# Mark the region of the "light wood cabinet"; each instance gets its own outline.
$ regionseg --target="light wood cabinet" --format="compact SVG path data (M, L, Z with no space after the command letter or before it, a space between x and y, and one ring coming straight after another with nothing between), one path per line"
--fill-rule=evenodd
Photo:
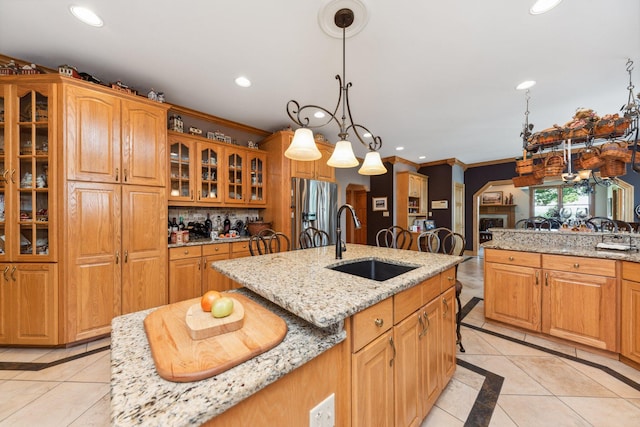
M18 263L12 264L0 263L2 274L0 278L0 344L25 345L53 345L58 343L58 266L54 263Z
M622 269L621 306L621 355L639 364L640 364L640 263L622 262Z
M426 219L428 214L428 204L427 200L428 194L428 177L423 175L407 171L396 173L396 190L397 194L396 203L396 224L408 230L414 224L414 220L419 219Z
M485 297L485 317L535 331L541 331L541 254L536 254L489 249L485 249L484 293Z
M619 351L618 315L618 281L616 271L616 261L591 258L485 249L485 317L598 348L611 351Z
M234 242L230 244L225 244L203 245L202 249L203 253L204 263L202 285L202 291L203 295L206 291L213 290L221 292L232 289L232 283L236 283L227 276L211 267L211 263L217 261L230 259L232 246L235 244L241 242ZM241 256L245 256L243 251Z
M322 155L320 159L313 161L299 161L291 160L291 177L321 180L335 182L335 168L327 165L327 163L333 152L334 146L328 143L316 141L317 146Z
M354 426L382 425L395 426L419 426L455 372L456 349L455 344L455 289L445 275L455 274L454 268L404 291L353 316L351 325L353 357L352 394L352 417ZM388 327L389 315L393 315L393 327ZM382 396L369 390L383 390ZM392 301L392 311L389 306Z
M74 180L156 186L164 187L166 180L166 106L152 106L147 102L141 102L93 88L71 85L64 85L66 173L67 179Z

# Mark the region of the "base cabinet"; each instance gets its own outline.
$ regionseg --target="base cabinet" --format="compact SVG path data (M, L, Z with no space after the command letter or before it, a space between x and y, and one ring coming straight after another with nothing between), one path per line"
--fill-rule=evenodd
M640 263L622 262L621 308L621 354L625 357L640 365Z
M489 249L485 249L485 317L523 328L543 333L605 350L617 352L619 348L618 307L618 282L616 261L612 260Z
M2 263L0 267L2 274L0 281L0 307L2 311L0 315L0 344L35 345L52 345L58 343L58 295L57 264L41 263Z
M455 303L455 288L449 286L441 291L441 283L449 283L448 279L441 279L442 275L451 275L453 271L448 271L357 314L352 318L353 342L354 353L352 357L352 426L420 426L422 422L453 375L456 367ZM388 326L390 311L384 306L393 302L393 327ZM379 335L363 346L363 342L378 330Z

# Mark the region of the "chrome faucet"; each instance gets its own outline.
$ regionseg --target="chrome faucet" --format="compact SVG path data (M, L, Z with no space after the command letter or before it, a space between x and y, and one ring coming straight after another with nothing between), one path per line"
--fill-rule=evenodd
M341 238L341 217L342 211L346 208L350 210L354 223L356 229L361 229L361 224L357 216L353 207L348 204L344 204L338 209L337 214L337 223L336 234L336 259L342 259L342 252L346 250L346 244L344 248Z

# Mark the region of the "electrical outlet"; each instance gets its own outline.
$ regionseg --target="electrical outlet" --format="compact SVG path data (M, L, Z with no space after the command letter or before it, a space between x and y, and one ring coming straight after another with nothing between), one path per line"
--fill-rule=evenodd
M335 427L335 395L333 393L312 409L309 414L309 427Z

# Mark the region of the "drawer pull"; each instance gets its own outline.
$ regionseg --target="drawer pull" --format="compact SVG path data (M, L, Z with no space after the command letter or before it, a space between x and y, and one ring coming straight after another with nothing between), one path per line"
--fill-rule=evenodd
M187 249L185 249L184 252L185 255L189 254L189 250Z
M508 260L510 261L514 261L514 257L513 256L509 256Z
M577 269L578 269L580 265L578 264L580 263L576 263L572 266Z
M15 282L17 280L15 276L15 271L16 273L17 268L18 267L14 266L11 271L11 279Z
M455 280L455 278L450 276L447 276L447 279L451 282Z
M383 319L380 318L376 318L374 322L377 327L382 327L384 323Z

